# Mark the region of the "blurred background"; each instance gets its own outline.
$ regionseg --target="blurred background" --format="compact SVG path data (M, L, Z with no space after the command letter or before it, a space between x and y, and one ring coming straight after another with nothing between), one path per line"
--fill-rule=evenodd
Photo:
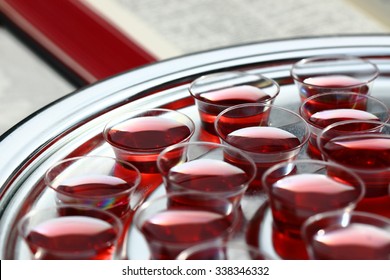
M176 56L210 49L254 42L312 36L333 36L349 34L388 34L390 29L388 19L390 1L382 0L365 1L353 0L331 0L323 1L299 0L138 0L65 0L71 2L81 2L86 7L104 19L149 52L156 61ZM10 20L8 6L12 2L16 2L23 8L23 1L12 1L0 0L0 11L3 15L0 21L0 135L34 112L54 101L94 81L82 83L70 79L46 60L44 52L39 53L21 38L9 24ZM107 41L100 44L107 45ZM71 14L68 20L72 20Z

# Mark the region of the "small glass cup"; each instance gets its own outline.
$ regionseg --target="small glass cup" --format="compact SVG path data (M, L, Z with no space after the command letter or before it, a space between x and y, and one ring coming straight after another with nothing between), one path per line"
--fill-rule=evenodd
M311 259L326 260L390 260L390 220L378 215L364 212L352 211L331 211L315 215L306 220L302 228L302 235L306 245L308 253Z
M324 212L337 209L350 210L354 208L364 195L365 189L363 181L354 173L347 168L333 163L316 160L295 160L295 161L278 164L268 169L264 174L262 178L263 184L267 191L269 198L270 208L272 213L274 234L278 234L284 236L288 239L298 240L303 244L301 240L301 226L306 219L318 213ZM283 257L288 254L291 258L291 252L277 252ZM279 243L273 247L284 248ZM278 240L283 240L279 235Z
M348 168L360 176L366 185L366 194L363 200L357 206L356 210L362 210L382 215L390 218L390 162L390 123L375 121L350 120L335 123L326 127L318 137L318 146L322 154L324 160L342 165Z
M157 162L158 167L163 177L167 193L176 192L191 191L209 194L219 198L222 197L231 200L235 205L239 205L241 199L250 184L254 178L256 173L256 167L254 162L249 156L239 149L220 144L208 142L195 142L177 144L167 148L159 156Z
M302 117L295 113L287 109L273 105L247 103L233 106L221 112L217 117L215 121L215 129L222 143L229 146L238 148L244 151L256 162L257 173L255 178L250 185L247 193L258 193L263 191L261 180L263 173L270 167L278 163L292 160L297 158L299 153L308 140L309 136L309 127Z
M157 157L162 150L172 145L184 142L188 142L194 133L195 129L195 125L191 118L181 112L173 110L156 108L158 109L153 109L137 110L125 115L123 115L109 122L105 127L103 133L105 139L113 148L117 158L135 165L139 169L141 173L152 174L159 173L156 165Z
M107 143L111 145L117 158L130 163L137 167L141 174L142 178L141 183L135 192L134 197L138 197L134 201L135 206L140 205L146 197L150 195L157 187L161 185L162 179L156 164L157 158L161 151L170 146L175 144L188 142L195 132L195 125L192 119L185 114L178 111L169 109L156 108L154 109L143 109L137 110L114 119L107 123L103 131L103 135Z
M328 93L318 94L307 98L302 103L299 109L299 113L310 126L311 134L308 144L307 152L310 157L314 159L323 159L317 146L317 137L326 126L339 121L356 119L363 120L373 120L385 122L389 121L389 109L383 102L371 96L349 92L330 92Z
M229 72L221 72L202 76L191 83L189 90L194 99L198 109L203 129L212 135L216 135L214 125L214 121L219 113L231 106L244 103L259 103L272 104L279 93L280 89L279 85L273 80L259 74L235 71Z
M55 164L46 171L45 178L45 184L56 192L56 201L58 205L65 204L76 204L87 205L106 210L125 220L131 211L131 202L132 194L139 184L141 179L140 173L136 167L126 162L111 157L99 156L82 156L65 159Z
M48 260L105 260L118 258L118 251L117 244L122 232L122 223L116 216L108 212L92 207L77 205L63 205L55 207L32 211L26 214L18 223L18 231L20 235L27 244L30 250L33 259Z
M189 248L183 251L177 256L177 260L266 260L271 259L268 255L261 251L260 249L247 244L243 244L231 242L206 242Z
M302 101L311 96L318 94L335 91L339 92L343 91L348 92L352 92L364 94L369 94L374 81L379 75L379 69L375 64L365 59L348 55L329 55L325 56L317 56L303 59L293 64L291 71L291 75L299 90L299 93Z
M196 192L182 192L178 193L170 193L145 202L139 207L134 216L134 223L136 227L142 234L147 242L151 255L151 259L160 259L171 260L176 259L179 253L188 248L204 242L215 242L228 240L233 234L237 224L238 219L237 208L233 205L231 201L221 198L214 197L208 194L204 194Z

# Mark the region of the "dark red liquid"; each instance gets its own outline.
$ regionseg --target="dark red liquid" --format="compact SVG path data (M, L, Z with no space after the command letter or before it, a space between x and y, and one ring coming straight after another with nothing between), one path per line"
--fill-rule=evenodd
M129 205L132 187L125 181L117 177L105 175L89 175L82 177L77 177L66 180L61 185L57 187L57 198L64 203L73 203L88 204L103 209L105 209L120 217L124 216L130 209Z
M314 255L316 259L332 259L339 260L343 259L358 260L364 260L375 259L388 260L390 251L390 233L388 230L375 227L371 225L357 223L353 223L346 227L341 227L326 228L314 236L311 244Z
M310 123L311 123L318 127L324 128L327 126L336 122L348 120L366 120L379 121L378 117L368 112L360 110L352 109L330 109L328 110L320 111L313 114L309 119Z
M377 169L390 168L390 137L386 135L373 133L371 134L349 135L337 137L334 138L324 145L324 149L329 157L337 162L350 167L368 169L368 170L372 169L373 170Z
M261 178L264 172L270 167L275 164L295 157L297 153L294 152L290 153L289 151L294 149L302 143L300 141L296 136L291 133L281 129L273 127L258 126L256 127L247 127L232 132L226 137L226 141L231 145L254 154L257 170L257 174L255 179L250 186L251 191L253 191L261 189ZM279 153L279 156L267 156L267 154L272 154L274 153ZM234 158L228 158L233 161L234 163Z
M272 229L272 244L275 251L281 259L290 260L305 260L309 258L307 253L305 244L303 240L299 238L293 237L279 231L273 224Z
M315 97L316 98L307 99L303 105L302 110L306 117L307 118L313 114L318 112L337 109L354 109L356 110L367 111L367 103L372 102L366 95L352 93L348 92L349 93L327 93L321 94Z
M328 110L320 111L313 114L308 118L309 123L315 127L317 127L313 129L324 128L331 124L342 121L353 120L366 120L379 121L380 119L376 116L368 112L360 110L352 109L330 109ZM308 154L313 158L322 159L321 155L317 145L317 135L313 132L309 140L308 150ZM362 127L363 123L358 125L344 126L342 127L351 131L358 130L368 129L371 127Z
M272 186L271 206L276 229L280 232L293 237L300 238L301 232L300 232L302 223L309 217L315 214L331 210L342 209L348 206L357 200L360 194L360 190L346 182L340 179L332 178L326 175L318 174L295 174L283 178L275 182Z
M214 122L217 116L220 112L228 107L244 103L256 103L263 102L272 98L266 93L257 87L246 85L241 86L237 86L216 91L206 92L201 94L197 96L197 103L203 128L211 134L215 135Z
M341 136L333 138L323 146L323 148L329 160L336 162L347 167L354 168L355 172L362 178L366 185L366 197L389 196L390 172L390 135L371 133L366 134Z
M122 124L113 127L108 133L107 139L116 149L115 150L117 157L133 164L143 173L158 173L156 162L157 157L161 150L169 146L183 141L190 137L191 131L189 127L178 121L159 117L150 116L148 117L141 117L132 119Z
M207 131L204 129L200 129L197 137L197 141L206 142L220 143L220 140L217 134L212 134Z
M196 251L187 256L186 260L263 260L266 258L260 254L260 250L258 253L256 250L250 251L246 251L244 246L240 248L236 248L232 249L228 247L213 247L205 248L202 250Z
M224 197L229 197L234 201L241 196L246 188L246 184L249 179L245 171L233 165L221 160L207 159L199 159L197 160L189 161L171 168L168 175L168 191L191 190L199 191L205 193L217 194L219 198Z
M329 92L329 89L342 89L357 93L367 94L369 90L368 86L364 84L360 81L350 76L344 75L328 75L324 76L311 77L303 79L303 83L306 85L303 85L302 94L303 99L320 93Z
M141 230L148 242L152 255L152 259L175 259L181 251L193 245L201 243L206 241L225 237L227 232L232 225L228 218L218 213L201 210L191 209L181 209L173 210L173 209L158 213L146 221L142 226Z
M115 248L115 242L118 234L109 223L101 220L90 217L76 216L69 216L67 217L61 217L46 221L33 228L26 238L27 243L37 258L42 259L89 259L93 260L98 259L112 259Z
M229 134L226 139L227 142L246 151L257 153L272 153L284 151L292 149L301 144L296 136L289 132L278 128L272 127L247 127L235 131Z

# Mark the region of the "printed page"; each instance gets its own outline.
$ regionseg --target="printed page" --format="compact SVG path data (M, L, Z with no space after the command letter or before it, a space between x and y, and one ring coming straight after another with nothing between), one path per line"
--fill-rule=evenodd
M151 52L161 59L183 54L239 44L268 40L310 36L355 34L386 33L390 31L390 27L368 14L348 0L328 0L324 1L300 0L172 0L84 0L104 17L117 25L119 29L138 42Z
M384 24L388 27L390 27L390 1L388 0L349 0L351 3L356 5L356 7L369 16L371 16L374 21L378 21L383 23Z

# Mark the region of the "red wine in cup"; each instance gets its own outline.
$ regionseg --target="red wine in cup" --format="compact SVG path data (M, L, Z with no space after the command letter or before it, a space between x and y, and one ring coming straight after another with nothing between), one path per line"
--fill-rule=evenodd
M364 259L377 259L388 260L390 249L390 232L384 229L375 227L371 225L359 223L353 223L346 227L337 227L335 226L323 229L314 236L311 245L314 255L316 259L336 259L334 260L347 259L357 260Z
M324 144L323 148L327 155L328 159L335 162L350 168L354 168L360 177L362 178L366 185L366 196L369 197L389 196L390 170L390 136L377 133L366 133L368 134L346 135L333 138ZM361 171L360 173L359 170L366 170L367 172Z
M59 217L43 222L32 229L26 238L28 245L34 254L43 249L39 254L39 259L88 259L92 260L105 259L112 259L115 248L114 243L118 234L109 223L92 217L78 216L69 216L65 217Z
M358 110L367 111L367 103L368 101L367 96L361 94L347 93L343 94L343 93L336 94L338 93L330 94L323 94L311 99L306 100L303 108L309 116L313 113L318 112L329 110L340 109L353 109Z
M222 160L210 159L197 159L177 165L170 169L168 176L168 190L171 191L187 190L192 191L199 191L203 193L217 194L219 198L225 195L230 198L233 202L237 200L241 194L240 191L249 179L244 170L229 163Z
M133 164L143 173L158 173L156 162L157 157L161 150L171 145L179 143L188 138L191 134L190 128L184 124L178 121L164 118L162 117L149 116L131 119L124 123L113 127L108 133L107 139L118 149L116 151L118 158L122 159Z
M193 209L172 209L160 212L150 218L142 225L141 230L147 240L152 253L152 259L175 259L178 254L183 250L193 245L224 236L231 226L229 218L221 214L209 211Z
M356 200L359 195L359 190L347 182L322 174L309 174L296 174L284 177L274 182L272 186L271 205L274 222L275 226L279 232L300 238L300 231L302 223L309 217L315 214L331 210L345 208L352 202Z
M132 188L127 182L120 178L107 175L88 175L84 176L71 178L63 181L61 185L57 187L57 197L64 203L89 203L94 205L99 208L107 210L119 217L121 217L128 213L130 209L129 202L131 193L127 192Z
M259 154L286 153L285 161L295 156L296 152L289 155L289 151L294 149L302 143L300 141L296 136L289 132L275 127L255 126L257 127L247 127L234 131L227 135L226 140L229 144L238 148L255 154ZM261 187L261 178L264 172L271 166L280 162L273 159L271 160L256 160L257 174L255 179L251 185L251 190L260 189ZM227 160L235 163L235 159L226 154ZM239 166L238 161L234 164ZM244 169L246 167L240 166Z
M305 260L309 259L306 249L305 243L302 239L294 237L288 235L283 232L281 232L276 228L274 224L272 226L271 235L273 248L277 254L281 259L288 260Z
M244 103L256 103L263 102L270 99L272 97L266 93L262 90L256 87L247 85L241 86L236 86L219 90L202 93L197 96L198 100L200 100L197 105L200 115L204 129L211 134L215 134L214 123L217 115L222 111L220 106L223 106L223 110L229 106L232 106Z
M306 98L327 91L337 89L343 90L342 89L357 93L367 94L369 90L368 86L357 79L347 75L327 75L323 76L309 77L302 80L305 85L303 85L305 93L304 97Z
M351 109L330 109L313 113L308 119L311 124L316 127L324 128L331 124L342 121L353 120L364 120L379 121L380 119L372 113L361 110ZM323 159L317 145L317 134L312 133L309 140L308 149L308 154L313 158ZM350 126L350 131L357 130L366 129L360 125L358 126L354 124ZM344 129L348 129L345 125Z
M310 123L311 123L318 127L324 128L327 126L336 122L350 120L366 120L379 121L379 118L372 113L360 110L352 109L328 109L330 110L325 110L317 112L311 115L309 119Z

